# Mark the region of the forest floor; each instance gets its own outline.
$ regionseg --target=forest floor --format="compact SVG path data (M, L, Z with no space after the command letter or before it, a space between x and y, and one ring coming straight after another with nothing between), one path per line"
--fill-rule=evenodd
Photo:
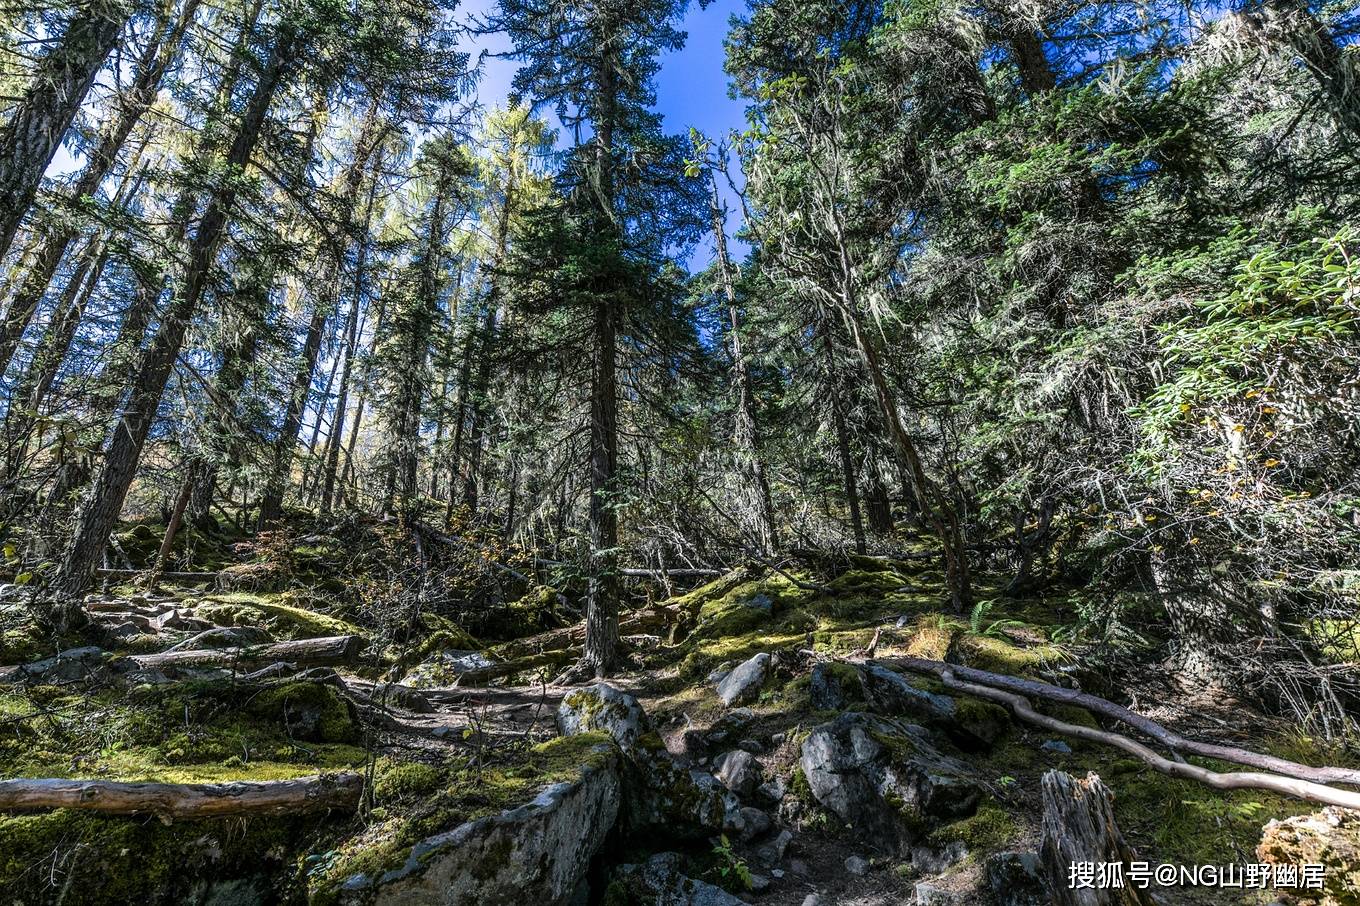
M98 649L27 674L9 668L0 689L0 776L191 782L288 779L342 770L364 773L369 789L359 813L177 821L63 810L0 817L0 886L25 902L218 902L333 901L346 878L398 866L419 840L529 801L549 784L575 776L589 748L559 735L553 716L575 688L549 684L577 650L571 615L553 590L533 588L494 615L406 614L404 633L371 618L383 587L372 561L356 554L352 525L333 534L315 528L202 556L218 574L213 585L110 586L86 600L94 622L80 639L53 639L38 631L15 585L0 606L0 665L26 665L80 644ZM1038 849L1041 777L1048 769L1098 774L1114 792L1117 824L1143 860L1184 864L1252 864L1265 822L1316 810L1305 804L1254 790L1222 792L1163 776L1115 750L1021 726L995 705L965 700L972 715L996 726L987 745L964 751L941 739L941 748L965 763L987 793L972 815L925 830L921 858L888 850L817 805L800 768L800 748L812 730L846 711L869 710L856 694L831 712L814 704L813 667L838 660L913 655L1072 685L1117 699L1189 737L1236 744L1310 763L1357 763L1216 690L1183 685L1156 663L1070 641L1077 597L1069 592L1011 600L984 579L979 595L991 604L969 615L952 614L927 550L908 558L827 558L779 572L753 566L623 614L629 664L610 684L637 697L671 754L711 771L718 750L738 745L755 756L760 776L783 792L761 803L771 827L744 839L638 837L612 841L609 864L638 863L659 851L681 851L687 875L721 885L751 903L799 906L815 893L826 904L914 903L923 881L948 903L984 902L986 859L994 853ZM206 647L222 629L235 645L356 635L370 643L359 657L330 666L284 669L254 663L145 667L134 659L179 646ZM746 708L736 712L717 697L715 681L761 651L772 655L771 668ZM1264 892L1167 889L1168 904L1269 903ZM155 532L132 526L121 541L133 561L154 546ZM1090 713L1067 707L1047 710L1070 722L1098 726Z

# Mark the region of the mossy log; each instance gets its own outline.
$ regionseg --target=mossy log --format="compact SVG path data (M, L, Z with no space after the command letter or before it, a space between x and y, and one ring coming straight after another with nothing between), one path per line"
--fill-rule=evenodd
M125 815L154 814L166 818L190 819L255 815L292 814L332 810L352 811L359 802L363 781L358 773L344 773L275 781L239 781L219 783L183 784L100 781L72 779L20 779L0 781L0 810L18 811L66 808Z
M1113 797L1097 775L1091 772L1084 781L1059 771L1048 771L1041 780L1043 806L1041 860L1056 906L1155 906L1156 902L1147 892L1128 883L1127 869L1137 856L1124 840L1114 821ZM1085 887L1072 884L1071 865L1119 864L1124 866L1125 886L1100 885Z
M226 667L281 663L315 666L328 666L352 663L367 642L358 635L341 635L235 648L170 651L146 655L135 655L131 659L142 668Z

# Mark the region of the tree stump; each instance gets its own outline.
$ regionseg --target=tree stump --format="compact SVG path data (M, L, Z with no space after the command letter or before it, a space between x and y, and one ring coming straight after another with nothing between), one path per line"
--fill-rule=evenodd
M1148 891L1133 887L1129 879L1129 864L1137 855L1124 841L1114 819L1112 793L1093 772L1082 781L1060 771L1048 771L1041 780L1043 807L1041 861L1052 891L1054 906L1156 906L1156 902ZM1120 867L1100 870L1101 865Z

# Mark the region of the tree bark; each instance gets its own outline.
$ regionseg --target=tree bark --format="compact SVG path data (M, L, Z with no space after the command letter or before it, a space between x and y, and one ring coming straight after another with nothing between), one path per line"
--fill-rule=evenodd
M0 810L17 811L65 808L123 815L152 814L175 819L195 819L265 815L288 815L333 810L351 811L357 807L363 786L363 776L354 772L277 781L242 781L196 784L143 783L65 779L20 779L0 781Z
M40 59L29 86L0 131L0 258L7 254L20 225L36 197L41 180L89 90L130 17L130 5L124 0L94 0L73 14L58 45Z
M365 639L355 635L323 637L228 649L205 649L193 651L173 651L144 655L135 655L130 658L142 668L177 668L230 667L277 663L313 666L333 666L353 663L365 644Z
M851 521L852 535L857 553L865 555L867 548L854 462L851 452L849 434L840 382L840 371L836 363L834 344L831 337L830 324L823 319L817 329L820 334L827 371L827 392L831 413L842 480Z
M1113 796L1097 775L1091 772L1084 781L1052 769L1041 780L1043 806L1041 860L1056 906L1157 906L1149 893L1128 883L1128 866L1137 856L1124 840L1114 820ZM1072 865L1103 863L1123 865L1124 887L1104 886L1081 887L1072 884Z
M139 61L133 83L125 95L119 98L117 112L107 124L81 175L65 196L64 204L77 204L96 193L107 176L132 131L155 100L165 74L175 58L184 33L194 17L201 0L187 0L184 10L167 35L168 22L163 21L144 49ZM41 300L70 244L78 234L69 215L55 222L32 256L32 262L10 301L0 326L0 375L7 368Z

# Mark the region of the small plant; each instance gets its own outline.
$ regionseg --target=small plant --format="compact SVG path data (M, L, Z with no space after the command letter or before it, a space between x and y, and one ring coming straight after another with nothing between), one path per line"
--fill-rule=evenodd
M752 874L748 866L734 851L727 836L723 835L712 851L717 863L714 869L722 887L732 891L750 891L753 886Z
M1012 619L1002 619L993 621L984 628L983 622L994 605L994 600L984 600L977 603L970 614L969 630L971 634L987 637L998 637L1006 630L1022 626L1023 622Z

